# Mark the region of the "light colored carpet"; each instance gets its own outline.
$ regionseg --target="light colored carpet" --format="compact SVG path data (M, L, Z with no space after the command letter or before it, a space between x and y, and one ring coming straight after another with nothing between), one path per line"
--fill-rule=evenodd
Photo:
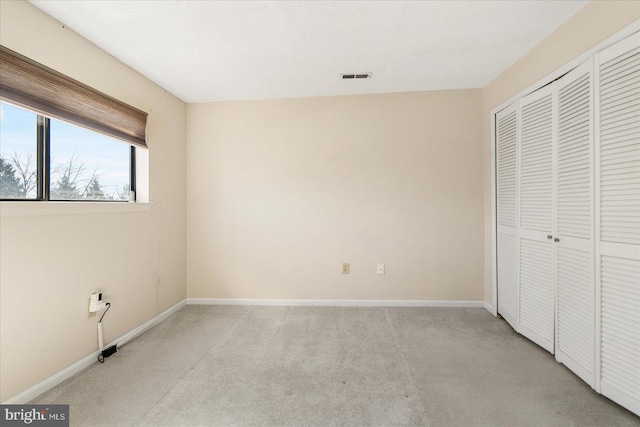
M102 365L96 364L31 402L39 404L52 403L70 404L71 426L86 426L354 426L640 426L639 418L596 393L546 352L516 333L503 321L495 318L483 309L459 308L395 308L188 306L122 348Z

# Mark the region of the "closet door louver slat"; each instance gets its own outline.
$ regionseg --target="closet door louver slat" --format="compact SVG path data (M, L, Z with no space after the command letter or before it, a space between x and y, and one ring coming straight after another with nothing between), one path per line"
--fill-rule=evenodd
M547 243L528 239L520 239L519 270L519 332L533 341L548 351L553 352L554 344L554 321L553 310L554 304L553 300L554 296L552 285L552 273L549 267L552 262L552 256L551 245Z
M601 392L637 413L640 411L640 260L624 259L616 257L602 256L601 265L601 299L602 303L601 324Z
M640 107L638 103L626 105L624 110L619 110L618 100L627 96L629 91L640 89L640 46L600 65L600 86L601 100L610 102L600 106L600 145L608 149L600 151L601 197L601 231L600 236L602 241L640 245L640 171ZM628 137L620 140L621 134ZM621 148L627 149L620 153Z
M548 94L540 99L521 107L521 157L520 210L520 228L548 232L552 231L552 189L553 185L552 160L553 131L552 124L553 113L552 104L552 95Z

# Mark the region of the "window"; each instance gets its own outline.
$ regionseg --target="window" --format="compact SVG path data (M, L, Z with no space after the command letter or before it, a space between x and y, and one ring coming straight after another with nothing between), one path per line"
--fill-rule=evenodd
M113 98L71 78L0 45L0 162L0 200L83 200L128 201L135 192L135 147L146 149L146 131L147 113Z
M3 102L0 106L0 200L43 200L128 201L135 185L135 150L133 146L119 140L70 124L35 113Z
M38 159L37 152L37 140L36 135L38 118L37 114L2 103L0 107L0 199L36 199L38 190L37 185L39 180L37 164Z

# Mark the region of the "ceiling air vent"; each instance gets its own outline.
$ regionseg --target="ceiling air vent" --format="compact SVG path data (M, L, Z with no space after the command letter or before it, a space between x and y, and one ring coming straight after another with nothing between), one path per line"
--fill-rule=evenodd
M349 73L345 74L341 74L341 79L368 79L372 77L372 73Z

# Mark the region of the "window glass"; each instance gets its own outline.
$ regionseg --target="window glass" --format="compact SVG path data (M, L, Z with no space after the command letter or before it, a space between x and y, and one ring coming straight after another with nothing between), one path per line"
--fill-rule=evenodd
M50 192L50 200L118 200L125 201L129 199L130 181L130 145L115 139L72 125L51 118L50 123L50 165L51 169Z
M37 195L37 185L38 181L37 170L37 114L5 103L0 103L0 199L35 199Z

